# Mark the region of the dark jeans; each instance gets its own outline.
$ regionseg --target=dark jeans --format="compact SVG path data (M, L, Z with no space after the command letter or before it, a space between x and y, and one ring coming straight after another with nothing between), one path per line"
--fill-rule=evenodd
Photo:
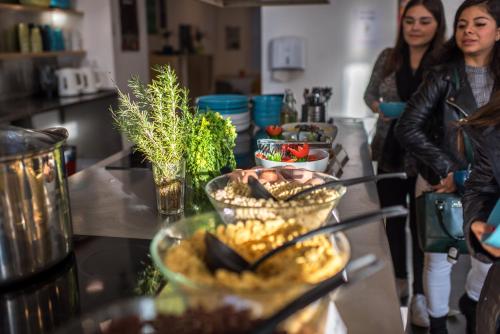
M424 256L418 242L418 238L416 222L415 199L415 191L416 177L410 177L406 180L398 179L388 179L378 181L377 188L381 207L386 207L396 205L402 205L408 208L407 201L407 196L409 196L410 202L410 209L409 224L412 238L413 268L414 281L413 284L413 294L423 294L423 284L422 280L423 272L423 262ZM407 279L406 260L406 243L405 226L406 218L391 218L387 219L386 230L396 277L403 279ZM384 174L384 171L379 169L377 174Z

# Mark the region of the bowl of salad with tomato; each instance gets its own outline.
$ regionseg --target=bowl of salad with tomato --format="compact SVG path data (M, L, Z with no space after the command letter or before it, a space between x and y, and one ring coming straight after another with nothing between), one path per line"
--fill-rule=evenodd
M329 152L324 149L311 149L308 143L279 143L281 144L265 145L258 145L260 149L255 152L256 165L268 168L290 165L296 167L318 172L324 172L327 170L329 159Z

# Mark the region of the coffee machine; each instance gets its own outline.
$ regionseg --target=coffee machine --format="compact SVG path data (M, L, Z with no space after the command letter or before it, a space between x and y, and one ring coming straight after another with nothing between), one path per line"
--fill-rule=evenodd
M326 122L326 105L332 94L332 87L313 87L312 90L306 88L304 91L304 103L302 106L301 122Z

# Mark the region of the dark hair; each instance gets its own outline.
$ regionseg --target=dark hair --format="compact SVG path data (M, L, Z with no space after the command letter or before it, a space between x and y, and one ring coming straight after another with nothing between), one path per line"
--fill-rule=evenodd
M441 0L412 0L406 5L402 15L402 19L406 16L408 11L413 7L420 5L424 6L432 14L438 25L435 35L430 45L428 52L436 52L440 50L445 40L446 26L446 21L444 8ZM386 77L392 73L400 69L403 63L403 57L405 52L409 50L409 47L404 38L403 29L403 20L401 20L396 44L386 62L384 68L384 77Z
M490 126L500 128L500 90L497 90L491 98L488 104L487 104L481 108L475 113L467 118L462 120L458 124L459 128L457 142L458 151L464 154L465 150L464 141L464 127L479 128L486 128Z
M463 58L463 53L458 47L455 37L457 30L458 23L463 12L468 8L475 6L484 6L490 15L496 20L497 28L500 27L500 0L465 0L458 9L454 21L454 29L453 36L446 43L441 53L437 58L435 64L444 64L457 61ZM492 61L489 66L495 78L495 83L500 84L500 42L497 41L494 48Z
M500 89L494 93L489 103L480 109L475 113L471 116L466 119L463 123L467 126L476 127L490 127L488 126L500 127Z

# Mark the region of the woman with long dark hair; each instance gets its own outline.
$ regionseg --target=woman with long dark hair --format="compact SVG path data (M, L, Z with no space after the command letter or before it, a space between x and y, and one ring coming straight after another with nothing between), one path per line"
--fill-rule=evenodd
M425 191L434 191L442 193L450 193L456 191L452 175L459 170L467 169L468 163L457 149L456 141L457 133L456 123L461 119L474 114L478 108L488 103L492 94L500 85L500 0L466 0L458 9L454 23L454 36L445 46L445 51L440 59L441 65L430 70L416 94L411 98L396 128L397 135L403 145L418 161L418 176L416 190L417 195ZM449 298L451 290L450 274L452 265L447 262L447 255L438 253L426 253L424 263L424 284L431 324L431 333L447 333L446 318L449 311ZM472 265L466 283L466 292L460 300L460 307L467 319L468 333L474 333L475 306L489 266L472 258Z
M372 143L372 159L378 162L378 174L405 171L410 177L406 180L395 179L379 181L377 185L380 202L382 207L394 205L407 205L407 197L410 196L410 216L409 223L412 237L413 269L413 296L410 306L410 319L413 324L425 327L429 326L422 281L423 254L418 246L414 205L414 192L416 176L415 169L410 161L405 158L405 153L394 137L394 128L396 120L386 119L380 111L380 101L407 101L419 86L432 54L442 47L444 42L446 25L443 6L440 0L412 0L406 6L402 15L396 45L392 48L385 49L378 58L374 67L370 81L365 93L365 102L379 117L376 134ZM387 220L386 227L398 288L398 293L402 298L407 290L406 239L405 226L406 218L393 218Z
M492 232L494 228L486 222L493 208L500 199L500 92L498 92L487 106L461 124L472 141L475 154L475 163L472 169L470 177L465 186L466 190L463 198L464 212L464 230L471 255L481 262L494 263L488 274L481 292L476 312L476 333L500 333L500 249L488 245L482 242L483 234Z

